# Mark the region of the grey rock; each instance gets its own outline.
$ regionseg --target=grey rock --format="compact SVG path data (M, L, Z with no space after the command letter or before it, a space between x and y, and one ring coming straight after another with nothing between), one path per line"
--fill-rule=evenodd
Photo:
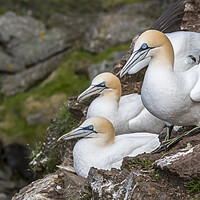
M22 16L18 16L14 13L12 12L8 12L4 15L0 16L0 39L1 43L3 43L5 47L9 47L10 48L14 46L18 45L30 39L39 35L44 32L45 32L46 29L43 23L40 22L33 19L33 18L26 16L27 17Z
M47 26L51 28L51 27L55 27L65 29L65 33L69 41L70 40L74 40L78 39L89 29L96 17L92 15L92 16L85 14L86 15L82 14L81 15L76 13L76 14L68 12L64 15L59 13L55 13L51 16L47 22Z
M116 63L117 62L113 60L113 61L104 60L103 62L99 63L93 64L87 68L88 74L91 81L96 75L98 75L99 73L106 72L110 72L112 70Z
M26 16L17 16L15 13L9 12L4 15L0 16L0 45L1 43L0 52L0 81L2 85L1 92L7 96L16 94L27 90L32 87L36 84L43 79L54 70L56 69L59 64L64 58L64 54L72 45L71 41L73 37L69 37L69 33L67 36L64 29L58 28L54 28L47 31L43 23L37 21L30 17Z
M24 70L25 68L24 62L21 60L14 58L11 56L2 51L0 51L0 72L5 72L14 73Z
M113 55L114 59L112 60L105 60L102 62L93 64L88 67L87 68L87 73L90 79L91 80L100 73L105 72L110 72L118 62L122 56L123 57L125 55L125 51L119 51L121 52L117 52L113 53Z
M98 170L94 168L91 168L87 179L88 181L88 186L91 192L91 200L100 199L104 200L111 199L124 199L129 200L134 199L138 200L141 199L156 200L154 199L163 200L169 200L173 199L173 200L177 199L182 200L188 200L192 197L186 194L185 194L183 189L179 186L169 184L167 180L163 178L161 182L160 181L156 181L153 175L154 171L152 170L139 170L134 168L130 169L125 169L119 170L113 169L110 171L102 170Z
M10 198L4 193L0 193L0 200L9 200Z
M53 57L43 62L36 65L35 67L29 68L15 75L8 75L2 82L1 93L2 93L7 96L14 95L20 92L23 92L29 89L33 86L38 82L45 78L48 75L54 70L57 68L60 63L64 58L65 57L65 53L63 53Z
M102 12L94 22L93 24L87 32L85 32L84 37L82 43L83 48L93 53L98 53L104 50L110 46L118 45L126 42L130 42L133 37L137 34L142 32L148 29L166 8L168 8L170 4L174 3L177 0L172 0L168 1L164 0L152 0L146 2L140 3L136 3L128 5L124 5L119 7L113 11L108 13Z
M15 194L12 200L27 200L25 199L34 200L45 200L66 199L79 199L79 192L82 187L83 187L85 180L84 178L80 177L77 176L77 175L66 172L61 172L63 171L59 170L58 171L52 174L50 174L46 176L42 179L36 180L38 181L33 182L21 190L20 189L19 193Z
M135 175L127 170L121 171L113 169L111 171L104 171L102 174L102 171L98 171L94 168L91 168L89 174L88 178L88 182L92 190L92 199L131 199L131 196L132 197L136 187L137 187L137 184L135 180L136 175Z
M58 109L61 105L61 103L55 103L54 101L53 105L49 106L48 109L43 109L38 112L36 112L27 116L26 119L26 120L29 126L30 125L38 125L47 124L49 123L51 119L51 115L52 115L58 111Z
M34 125L47 124L49 120L49 118L46 118L48 117L43 114L45 113L39 112L32 114L27 117L26 120L29 126L30 125Z
M191 180L192 178L196 178L200 177L200 170L198 166L200 165L200 153L199 155L200 149L200 144L195 146L193 146L189 143L188 142L188 147L185 148L180 151L173 154L169 156L165 156L155 162L156 167L160 168L160 169L177 175L177 176L186 180Z
M61 29L54 28L45 32L43 36L34 37L27 41L22 43L22 44L16 46L8 49L7 50L11 55L19 60L22 60L25 66L31 66L48 59L55 55L57 55L62 52L67 50L72 45L68 40L68 39L64 31Z
M89 51L93 53L98 53L102 51L110 46L118 45L118 44L130 41L136 33L142 32L148 28L152 24L153 20L151 17L147 16L146 12L149 8L149 4L136 3L132 5L127 5L123 6L116 10L110 13L104 13L100 14L95 23L90 29L90 30L86 32L82 44L84 49Z
M199 8L199 0L195 0L191 1L192 0L186 0L185 11L184 18L183 16L183 21L181 27L182 30L187 30L196 32L200 32L200 25Z

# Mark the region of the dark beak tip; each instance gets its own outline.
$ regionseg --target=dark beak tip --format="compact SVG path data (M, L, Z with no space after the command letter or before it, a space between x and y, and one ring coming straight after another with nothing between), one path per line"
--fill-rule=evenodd
M57 142L59 142L63 141L63 138L61 137L57 139Z
M120 78L122 78L125 74L122 70L120 73Z

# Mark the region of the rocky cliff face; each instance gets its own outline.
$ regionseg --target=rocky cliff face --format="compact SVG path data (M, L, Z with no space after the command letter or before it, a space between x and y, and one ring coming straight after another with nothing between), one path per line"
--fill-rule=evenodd
M34 182L24 188L12 198L13 200L22 199L50 199L116 199L145 199L152 200L156 199L163 200L179 199L182 200L199 199L199 186L200 170L198 166L200 165L200 156L199 152L200 146L200 134L183 140L167 152L163 152L155 155L149 154L143 154L133 158L125 158L121 170L114 169L110 171L102 170L91 168L88 178L84 179L74 174L68 172L65 166L70 165L72 146L71 142L64 142L58 145L55 142L60 135L62 131L58 131L59 123L47 136L46 142L43 148L44 155L39 160L35 159L36 169L39 162L40 167L44 167L45 158L48 161L48 149L55 145L55 152L59 155L59 159L64 161L64 165L59 168L55 173L46 175L45 177ZM184 15L181 26L178 29L195 31L200 32L199 28L200 20L199 15L200 5L198 0L186 0ZM127 75L121 80L123 89L123 94L127 94L133 92L140 92L144 71L134 76ZM79 120L84 118L87 104L79 104L73 97L69 103L72 114ZM134 39L129 50L125 56L118 62L113 71L118 77L120 70L128 59L133 49ZM178 130L175 134L179 134L191 128L185 127ZM185 192L189 190L192 192Z
M0 17L0 63L1 61L0 69L0 73L1 93L7 96L14 95L20 92L26 91L32 87L37 83L42 80L54 70L55 70L64 58L67 49L71 48L71 44L65 34L61 29L55 29L47 30L44 24L33 19L34 18L18 16L12 12L8 12L8 13Z

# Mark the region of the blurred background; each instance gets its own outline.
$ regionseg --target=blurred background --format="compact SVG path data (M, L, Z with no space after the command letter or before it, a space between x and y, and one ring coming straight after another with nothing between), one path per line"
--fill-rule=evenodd
M154 22L175 0L75 0L0 0L0 199L9 199L14 193L34 179L34 175L28 165L31 152L38 144L43 142L45 137L45 133L50 121L59 111L62 106L70 96L75 96L79 94L89 85L91 79L99 73L105 71L111 71L115 64L119 61L129 48L132 39L138 34L149 28ZM67 109L65 114L68 115Z

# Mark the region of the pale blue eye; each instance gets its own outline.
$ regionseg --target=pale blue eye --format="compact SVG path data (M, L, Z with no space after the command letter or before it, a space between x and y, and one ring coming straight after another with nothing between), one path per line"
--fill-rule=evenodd
M101 83L100 82L100 86L104 87L106 85L105 81Z
M149 46L145 43L144 42L141 46L142 49L147 49L148 47Z
M93 130L94 128L94 126L93 125L89 125L88 128L89 130Z

